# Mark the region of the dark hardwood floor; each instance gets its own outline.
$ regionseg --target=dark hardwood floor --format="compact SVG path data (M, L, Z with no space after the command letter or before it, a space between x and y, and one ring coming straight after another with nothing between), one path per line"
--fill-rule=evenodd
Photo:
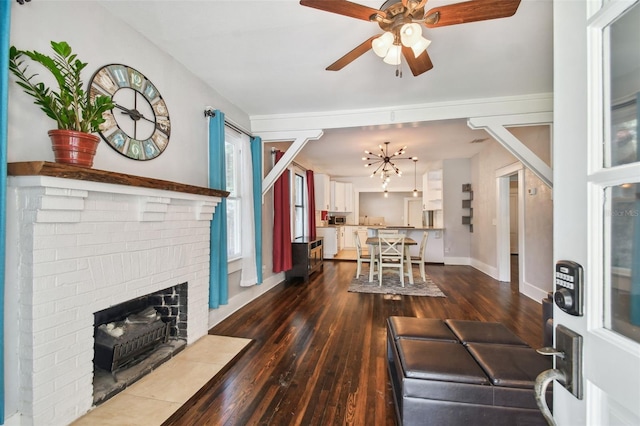
M382 295L350 293L346 290L355 272L356 262L330 261L325 263L323 271L313 275L309 284L280 284L262 297L246 306L212 329L209 333L248 338L255 340L237 361L202 390L166 422L165 426L178 425L395 425L395 415L385 363L385 319L392 315L438 318L450 318L502 322L534 348L542 345L541 305L518 293L517 283L501 283L468 266L427 265L427 273L448 297L440 298L403 296L401 300L385 300Z

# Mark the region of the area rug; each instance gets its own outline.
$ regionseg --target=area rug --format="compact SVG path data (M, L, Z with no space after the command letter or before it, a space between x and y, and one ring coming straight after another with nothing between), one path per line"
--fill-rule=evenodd
M430 278L427 274L425 283L418 274L414 276L414 284L410 284L407 277L405 277L405 287L401 287L399 275L396 271L383 271L383 281L382 286L380 286L376 275L373 282L368 282L368 269L363 268L362 274L358 277L353 279L348 289L349 292L364 293L371 293L391 295L421 296L436 297L447 297Z

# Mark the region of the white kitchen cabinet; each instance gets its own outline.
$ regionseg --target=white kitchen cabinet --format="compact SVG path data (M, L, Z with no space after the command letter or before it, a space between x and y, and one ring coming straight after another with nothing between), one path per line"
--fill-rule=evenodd
M353 212L353 185L350 183L334 181L331 181L330 185L331 189L331 205L330 212Z
M334 258L338 251L338 227L316 227L316 233L317 237L323 237L323 259L330 259Z
M423 192L424 210L441 210L442 208L442 169L435 170L427 171L426 187L423 185Z
M366 245L366 241L368 237L368 232L367 227L358 227L357 233L358 235L358 239L360 240L360 244L362 248L364 248L368 245Z
M344 248L347 249L351 249L355 248L355 239L354 234L357 230L359 226L350 226L348 225L343 227L344 229Z
M330 185L331 189L331 206L330 211L335 212L345 212L345 190L344 183L335 181L331 181Z
M344 248L345 248L345 226L338 226L337 228L338 238L338 242L337 246L338 252Z
M426 217L427 221L426 225L428 226L440 228L443 226L443 177L442 169L437 169L435 170L431 170L423 175L423 208L427 213Z
M351 183L345 183L344 185L345 199L345 212L353 212L354 210L354 199L353 184Z
M366 247L367 231L367 226L350 226L349 225L342 227L345 229L344 234L344 249L356 249L356 238L359 239L362 247Z
M330 197L331 191L330 179L329 175L323 174L314 174L314 183L315 205L315 210L330 210L331 196Z

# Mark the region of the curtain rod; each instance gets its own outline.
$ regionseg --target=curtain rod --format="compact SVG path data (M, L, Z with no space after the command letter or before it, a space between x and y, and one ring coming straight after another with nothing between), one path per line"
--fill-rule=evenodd
M242 129L230 122L225 119L224 121L224 125L240 133L244 134L249 137L253 137L254 136ZM204 116L207 117L215 117L215 111L210 107L209 107L204 110Z
M296 166L306 172L308 169L304 166L292 160L290 164L292 164L295 166ZM277 148L273 147L271 147L271 154L274 158ZM275 160L276 159L272 158L272 162L275 166Z

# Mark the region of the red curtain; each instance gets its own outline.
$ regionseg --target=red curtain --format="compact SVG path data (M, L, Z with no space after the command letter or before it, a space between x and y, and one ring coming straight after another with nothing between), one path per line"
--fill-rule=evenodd
M289 170L285 170L277 180L274 185L274 219L273 242L273 272L276 273L292 269L292 257L290 209L290 174ZM284 154L280 151L275 151L275 158L276 164Z
M307 188L308 198L308 222L309 236L310 240L315 240L316 238L315 206L314 177L314 172L311 170L307 170L306 173Z

